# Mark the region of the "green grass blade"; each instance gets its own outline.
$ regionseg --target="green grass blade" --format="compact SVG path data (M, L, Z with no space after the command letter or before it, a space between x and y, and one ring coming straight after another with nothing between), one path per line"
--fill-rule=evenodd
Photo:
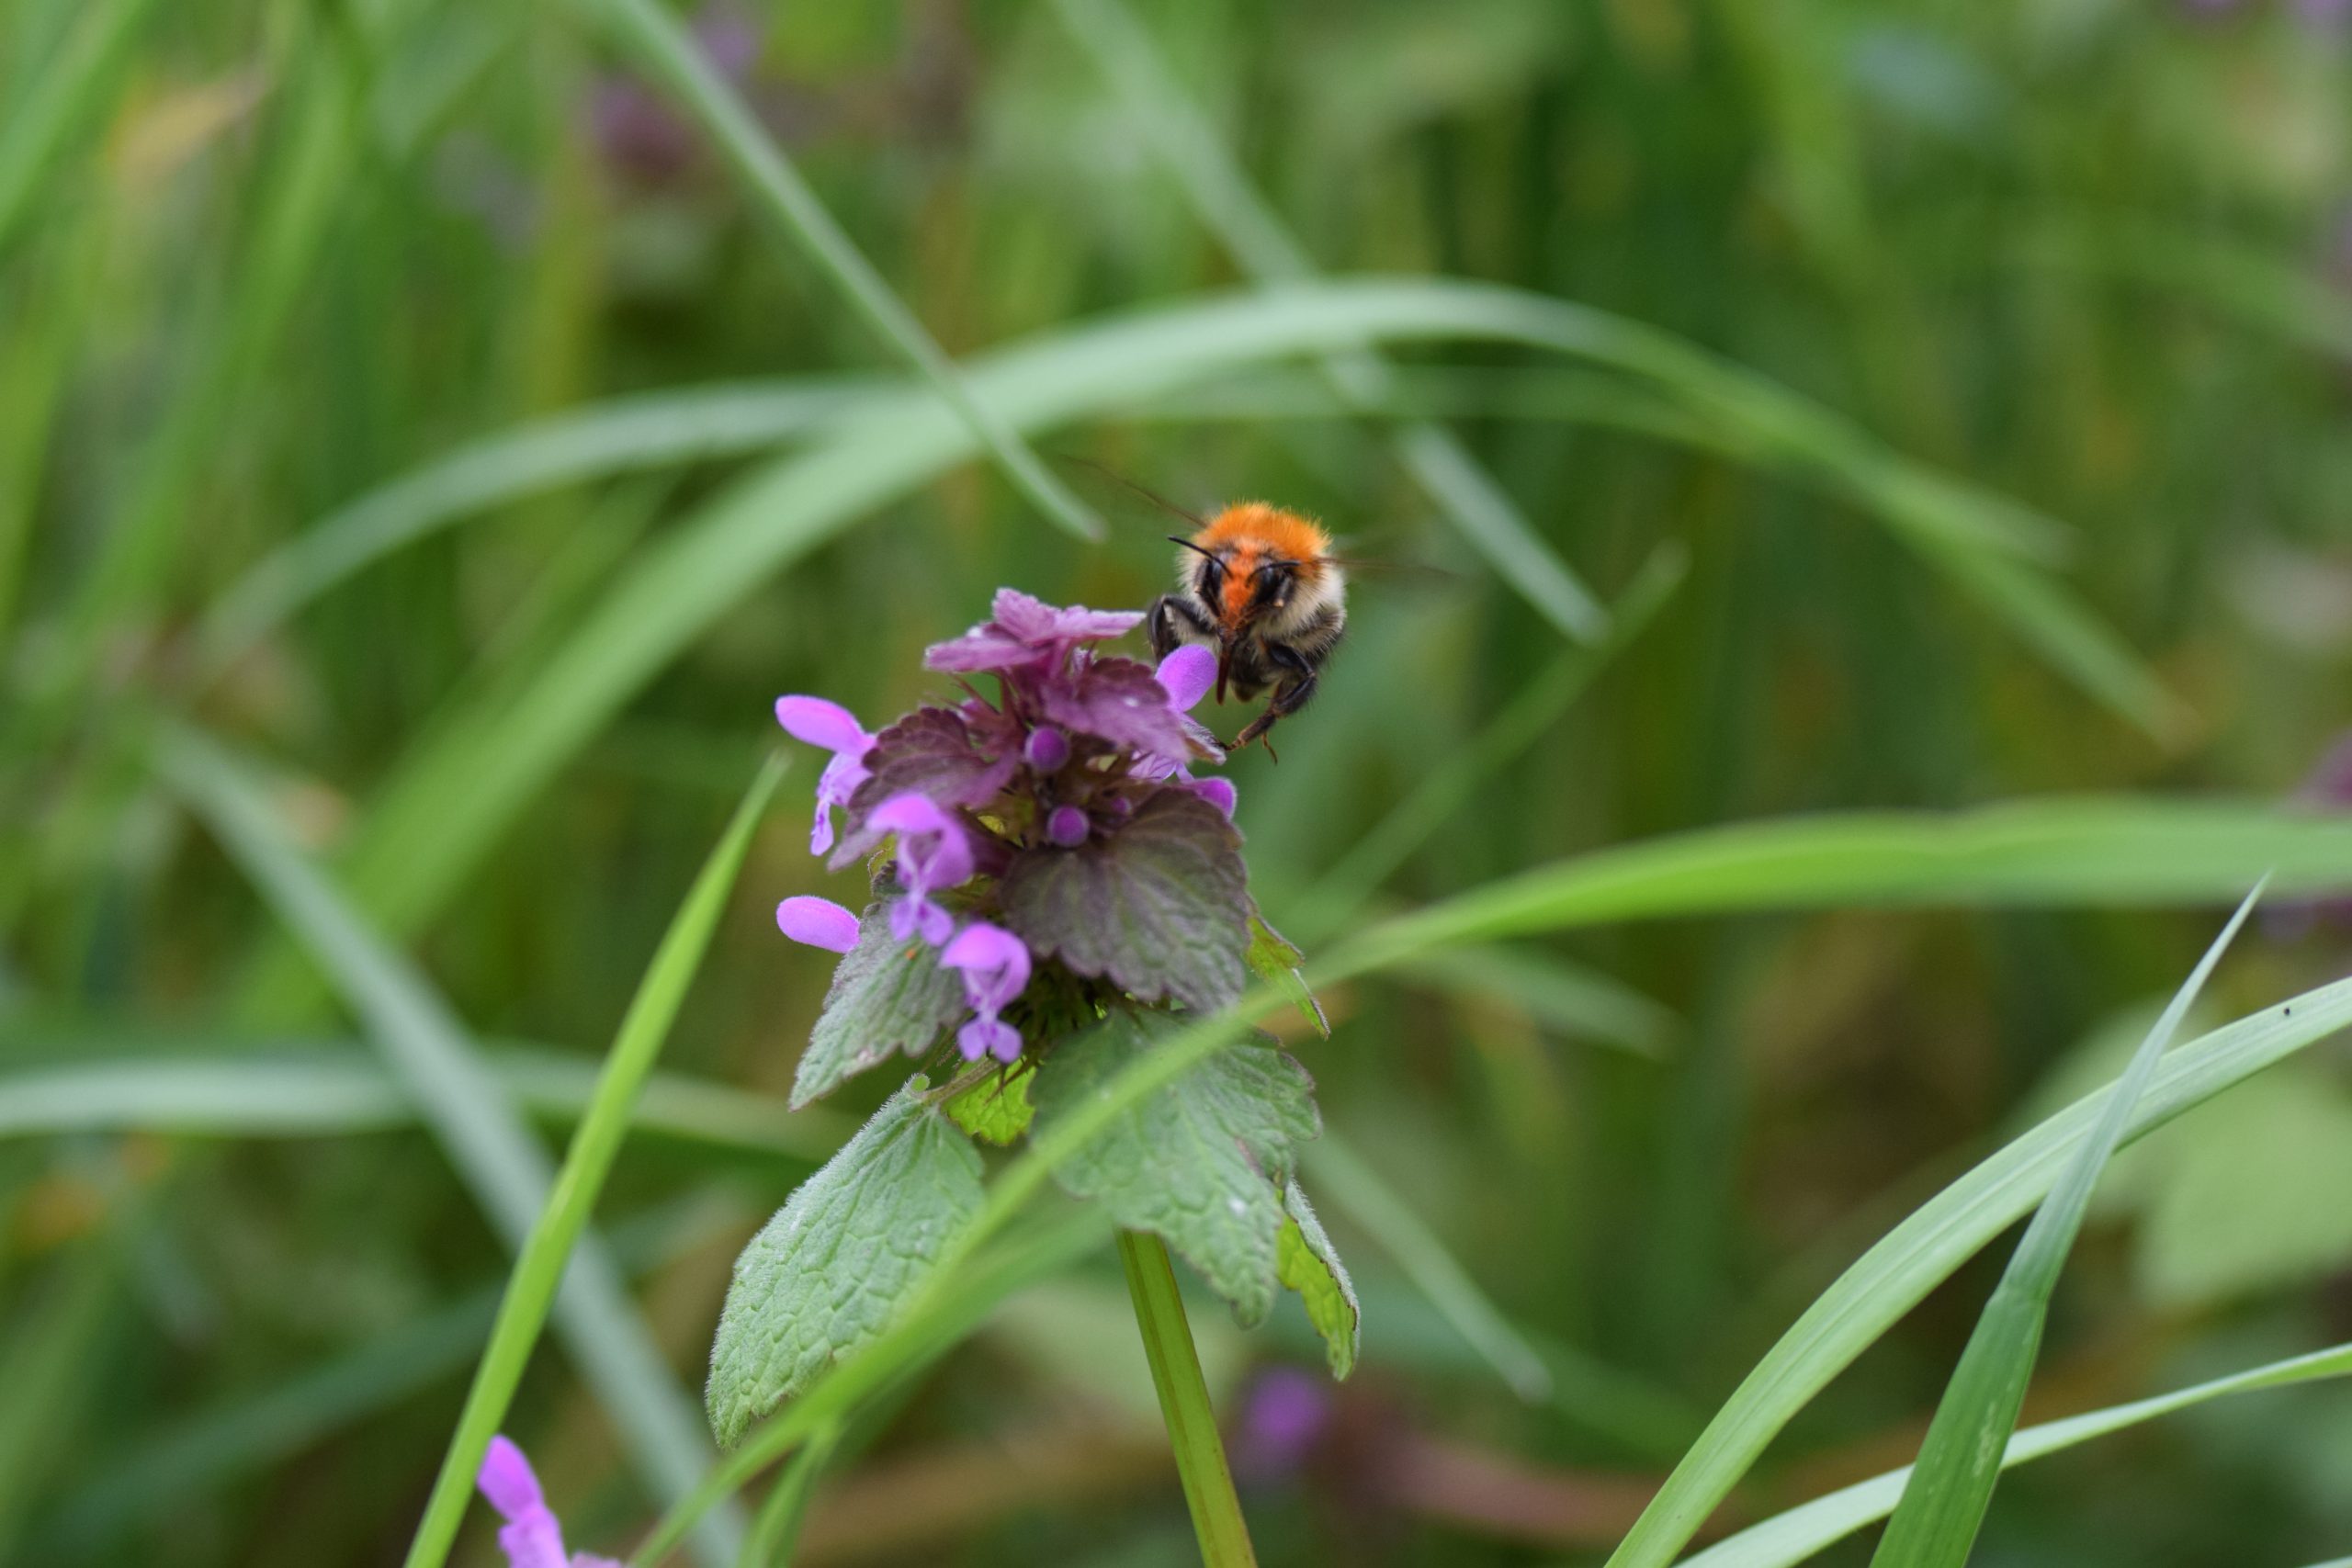
M85 1132L140 1130L230 1137L308 1137L402 1128L417 1122L420 1111L379 1057L358 1044L279 1045L254 1051L246 1043L161 1055L114 1052L88 1040L41 1043L33 1047L59 1063L0 1072L0 1139ZM632 1127L718 1149L820 1160L855 1129L854 1120L819 1107L792 1112L783 1100L714 1081L657 1072L648 1077L632 1113ZM540 1047L491 1044L482 1058L514 1105L535 1115L576 1123L592 1101L597 1068L573 1054Z
M1877 1568L1960 1568L1974 1543L2001 1468L1999 1458L2014 1429L2038 1354L2049 1303L2097 1183L2165 1049L2260 896L2260 886L2244 900L2149 1032L2108 1097L2100 1118L2038 1211L1973 1333L1929 1427L1899 1505L1872 1558Z
M1115 88L1201 219L1245 272L1262 282L1295 283L1311 278L1317 272L1306 251L1256 189L1162 61L1149 36L1118 0L1058 0L1057 12ZM1390 436L1399 461L1501 577L1574 641L1596 644L1609 633L1609 614L1458 438L1434 423L1414 418ZM1361 348L1327 357L1323 367L1328 383L1350 404L1368 412L1396 395L1396 373L1374 354Z
M1949 907L2161 906L2223 902L2278 865L2273 886L2279 893L2312 894L2352 880L2352 820L2305 815L2263 804L2060 795L1962 811L1820 814L1698 829L1576 856L1505 879L1372 929L1349 943L1350 964L1385 964L1449 944L1628 920L1743 911Z
M1612 1568L1670 1564L1770 1440L1816 1393L1979 1248L2038 1204L2101 1117L2109 1091L2101 1091L2036 1126L1951 1183L1871 1248L1818 1297L1747 1375L1679 1464L1611 1561ZM2124 1130L2128 1142L2352 1021L2352 981L2341 981L2238 1021L2167 1054Z
M66 1250L42 1288L21 1298L0 1349L0 1371L9 1396L0 1403L0 1560L17 1561L15 1548L37 1501L53 1483L52 1469L80 1421L79 1408L97 1383L100 1348L116 1317L122 1266L116 1236L90 1236Z
M1519 1398L1532 1404L1548 1400L1555 1390L1547 1359L1517 1331L1428 1224L1328 1125L1320 1137L1305 1149L1304 1163L1324 1208L1342 1214L1374 1241L1438 1312Z
M140 28L157 0L96 0L82 8L76 24L55 56L33 75L30 90L0 121L0 256L6 256L22 222L33 212L46 186L63 168L66 145L105 110Z
M456 1538L487 1445L499 1429L628 1127L631 1107L656 1059L712 937L760 819L785 769L780 758L764 765L667 930L620 1026L585 1115L573 1137L553 1188L515 1261L511 1281L406 1561L408 1568L439 1568ZM740 1538L725 1544L740 1551Z
M421 974L363 923L336 888L288 840L260 788L237 762L196 731L174 730L160 741L158 762L173 787L204 820L288 927L307 946L364 1022L503 1241L526 1253L544 1212L553 1207L554 1171L456 1018ZM620 1278L601 1241L581 1236L557 1308L557 1326L650 1485L662 1497L685 1495L707 1468L710 1450L695 1403L679 1387L631 1304ZM741 1533L729 1509L697 1535L697 1549L714 1566L730 1561Z
M249 569L209 609L201 637L205 667L216 672L320 593L363 568L469 513L484 512L555 488L640 469L696 462L762 450L841 418L887 384L869 379L839 377L710 387L617 399L557 415L469 445L367 493L325 516Z
M2005 1470L2172 1413L2238 1393L2286 1387L2352 1375L2352 1344L2290 1358L2164 1394L2020 1429L2007 1440L1999 1461ZM1746 1529L1683 1562L1680 1568L1788 1568L1892 1512L1913 1471L1906 1466L1836 1491Z
M1414 788L1283 913L1301 942L1318 941L1363 908L1383 884L1476 795L1478 788L1542 737L1651 622L1687 574L1687 556L1671 544L1654 551L1611 615L1609 634L1595 647L1565 649L1466 745L1450 750Z
M305 67L282 93L291 100L288 124L274 138L278 151L224 317L202 336L182 387L141 449L96 561L77 587L67 613L64 643L50 660L29 706L36 733L53 724L86 683L107 637L128 617L152 610L192 531L185 526L191 494L232 429L245 393L267 363L322 250L362 141L354 73L338 42L327 41L300 52Z
M739 1562L739 1568L788 1568L817 1483L840 1446L844 1426L838 1418L821 1426L812 1432L763 1501Z
M1605 974L1544 952L1497 944L1446 947L1400 963L1396 972L1404 981L1472 1001L1499 1001L1524 1010L1538 1027L1574 1038L1590 1040L1650 1058L1663 1057L1684 1025L1679 1016L1664 1004Z
M768 214L821 268L870 327L920 373L1025 496L1058 526L1082 539L1102 538L1103 525L1031 451L1017 428L968 388L962 373L851 240L741 101L657 0L578 0L582 9L601 17L704 128Z

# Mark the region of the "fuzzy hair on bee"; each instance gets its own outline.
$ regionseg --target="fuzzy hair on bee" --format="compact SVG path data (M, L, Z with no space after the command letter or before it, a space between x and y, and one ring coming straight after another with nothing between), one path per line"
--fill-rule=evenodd
M1323 527L1307 518L1261 501L1227 505L1189 536L1170 536L1179 547L1177 591L1156 599L1148 615L1148 632L1156 655L1163 659L1180 644L1197 641L1218 652L1217 701L1223 702L1228 688L1244 702L1271 688L1267 707L1231 742L1231 750L1267 738L1277 720L1301 711L1316 691L1322 670L1345 630L1346 574Z

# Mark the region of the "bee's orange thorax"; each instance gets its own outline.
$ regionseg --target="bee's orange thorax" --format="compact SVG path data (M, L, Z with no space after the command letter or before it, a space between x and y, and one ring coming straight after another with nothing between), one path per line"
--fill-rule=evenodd
M1201 548L1222 555L1229 568L1222 584L1222 603L1216 607L1227 621L1238 623L1248 610L1253 587L1252 572L1271 559L1295 563L1300 580L1311 581L1319 575L1331 543L1326 531L1308 519L1260 501L1230 505L1213 518L1193 541Z

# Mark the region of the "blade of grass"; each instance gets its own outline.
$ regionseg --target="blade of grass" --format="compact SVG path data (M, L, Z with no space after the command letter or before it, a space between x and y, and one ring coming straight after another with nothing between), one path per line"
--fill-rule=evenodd
M1306 281L1317 273L1310 257L1255 188L1161 59L1148 34L1117 0L1057 0L1057 15L1111 83L1190 201L1193 210L1243 271L1262 283ZM1574 642L1598 643L1609 634L1610 615L1458 438L1434 423L1415 418L1390 434L1390 445L1399 461L1502 579ZM1396 372L1370 349L1360 346L1325 357L1322 369L1335 392L1361 412L1371 412L1396 396Z
M2108 1097L2100 1117L2040 1207L1970 1337L1933 1419L1900 1501L1873 1556L1874 1568L1956 1568L1964 1563L1981 1529L2038 1355L2050 1300L2089 1204L2091 1194L2160 1058L2209 977L2261 895L2260 884L2244 900L2146 1036Z
M1347 945L1351 963L1389 964L1441 946L1619 921L1762 910L1933 908L2120 907L2220 903L2279 866L2272 886L2280 893L2312 893L2352 879L2352 823L2255 804L2060 795L1960 811L1822 814L1704 829L1594 852L1506 878L1368 931Z
M156 761L167 782L206 823L279 917L319 962L367 1026L503 1241L520 1253L527 1251L542 1213L560 1199L570 1203L576 1187L556 1194L549 1163L456 1018L421 974L359 919L336 887L289 842L262 790L242 765L198 731L174 728L160 740ZM661 1497L686 1495L707 1466L708 1444L695 1404L679 1387L635 1310L602 1241L582 1236L557 1303L557 1327L649 1485ZM696 1551L715 1567L731 1562L742 1530L730 1508L702 1521Z
M1595 646L1563 650L1536 680L1527 683L1468 744L1450 750L1413 789L1283 912L1284 921L1304 943L1317 941L1346 920L1490 779L1543 736L1646 626L1679 587L1688 570L1687 554L1671 542L1655 550L1611 613L1609 634Z
M24 710L31 736L42 737L67 714L96 669L106 640L163 585L188 535L189 497L246 401L241 395L265 367L322 252L360 144L356 74L333 39L299 53L305 64L286 112L290 121L268 140L278 150L225 315L203 333L180 391L141 448L96 560L77 587L66 612L64 634Z
M96 217L85 212L54 227L38 260L22 262L14 269L23 287L13 301L18 311L0 331L0 648L8 644L33 547L56 423L78 367L77 355L98 297L99 253L106 230Z
M96 1131L140 1130L238 1137L316 1136L409 1127L419 1120L419 1108L379 1058L358 1044L280 1045L256 1050L241 1042L223 1051L102 1055L103 1045L78 1041L43 1043L35 1048L66 1060L0 1073L0 1139ZM791 1112L782 1100L713 1081L658 1072L649 1076L632 1114L633 1127L722 1149L820 1160L855 1129L851 1119L819 1108ZM532 1114L577 1122L592 1100L596 1066L567 1052L485 1042L484 1061L514 1104Z
M571 483L758 451L843 417L889 385L868 378L803 378L696 389L612 400L547 418L467 446L367 493L315 522L247 570L208 611L200 638L204 667L215 674L302 605L361 568L461 517Z
M2164 1394L2025 1428L2009 1438L1999 1459L2004 1470L2221 1397L2352 1375L2352 1344L2286 1359ZM1913 1471L1906 1466L1836 1491L1748 1528L1685 1560L1680 1568L1789 1568L1893 1511Z
M1396 971L1404 981L1474 1001L1498 1000L1524 1010L1539 1027L1577 1038L1592 1040L1649 1058L1663 1057L1683 1021L1665 1005L1605 974L1545 953L1500 944L1449 947L1400 964Z
M355 897L390 931L407 931L437 907L538 788L645 682L718 617L775 573L878 506L906 494L972 452L971 434L927 397L901 394L849 421L836 439L750 477L650 547L528 682L447 727L435 746L408 759L358 829L345 876ZM1044 428L1120 400L1180 388L1239 366L1366 338L1492 337L1606 363L1669 389L1713 419L1740 421L1760 439L1799 443L1805 460L1848 475L1898 534L1979 537L1973 524L1918 502L1919 486L1878 484L1898 464L1821 409L1661 333L1597 310L1485 285L1391 280L1320 285L1164 310L1080 330L980 362L972 387L1021 430ZM245 987L249 1008L267 1013L289 1011L307 988L282 955L266 964ZM1970 492L1969 516L2007 504ZM1810 444L1823 441L1852 461L1847 469Z
M620 1025L590 1102L544 1205L515 1259L509 1286L406 1560L407 1568L439 1568L454 1541L486 1450L501 1426L627 1131L633 1103L650 1070L707 948L763 813L785 768L780 758L763 766L670 924ZM740 1551L741 1535L727 1545Z
M78 1420L74 1404L85 1398L96 1382L97 1350L114 1319L120 1266L114 1237L101 1235L85 1238L64 1253L41 1290L30 1295L0 1351L0 1374L9 1393L0 1404L0 1560L11 1560L34 1503L52 1483L52 1470Z
M0 121L0 257L6 257L20 226L35 211L46 186L65 168L68 143L101 117L119 84L123 66L156 0L95 0L80 8L77 23L54 57L32 75L29 93Z
M580 10L603 19L629 50L665 85L684 109L701 124L768 216L816 263L869 326L919 372L1021 491L1055 524L1080 539L1101 539L1103 525L1031 451L1017 428L968 388L962 373L855 245L741 101L657 0L577 0Z
M763 1501L738 1568L788 1568L816 1484L833 1458L843 1433L843 1421L834 1418L813 1431Z
M1555 1389L1548 1362L1482 1292L1436 1233L1329 1126L1304 1152L1305 1165L1322 1206L1343 1216L1374 1240L1438 1312L1519 1398L1532 1404L1551 1399Z

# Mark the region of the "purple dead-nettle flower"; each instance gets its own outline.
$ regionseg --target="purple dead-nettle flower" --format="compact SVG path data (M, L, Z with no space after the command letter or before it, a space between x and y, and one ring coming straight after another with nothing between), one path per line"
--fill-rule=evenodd
M971 876L976 866L971 845L962 823L927 796L910 790L893 796L867 815L868 827L899 835L899 879L907 895L891 910L891 931L899 942L918 936L934 947L945 943L954 931L953 917L929 895L960 886Z
M1239 995L1251 910L1231 818L1232 787L1188 770L1223 754L1188 711L1214 686L1216 660L1209 649L1188 646L1155 666L1099 646L1138 626L1136 614L1057 607L1003 589L989 620L925 654L961 691L870 732L840 705L810 695L780 699L777 717L794 736L834 753L819 788L820 821L813 840L842 869L895 840L894 868L873 864L878 904L860 917L820 898L790 898L776 912L780 929L795 940L845 953L803 1080L824 1085L898 1052L922 1055L956 1022L956 991L936 965L999 976L956 1035L967 1056L1018 1057L1025 1029L1038 1047L1111 1005L1215 1007ZM1001 940L1019 948L1018 970L973 958Z
M779 929L794 942L843 954L855 949L859 934L858 916L833 901L812 896L797 896L782 900L775 913Z
M1038 664L1057 664L1069 652L1083 644L1119 637L1135 628L1144 618L1137 613L1092 611L1083 607L1056 608L1010 588L1000 590L991 606L991 620L975 626L961 637L930 648L924 660L930 669L952 672L998 671Z
M967 1000L977 1015L959 1028L956 1040L963 1057L973 1062L988 1055L1007 1065L1018 1059L1023 1045L1019 1032L1001 1020L1001 1011L1026 987L1034 966L1027 945L1010 932L987 921L974 920L964 927L944 948L939 961L943 967L961 971Z
M848 806L858 786L870 775L865 762L876 742L876 737L867 734L847 709L824 698L788 694L776 700L775 712L779 724L796 739L835 753L820 776L816 788L817 809L810 838L810 853L822 855L834 842L833 807Z
M503 1435L493 1438L478 1472L478 1487L505 1522L499 1533L499 1543L511 1568L624 1568L616 1560L582 1552L566 1556L560 1522L547 1505L538 1482L525 1454Z

